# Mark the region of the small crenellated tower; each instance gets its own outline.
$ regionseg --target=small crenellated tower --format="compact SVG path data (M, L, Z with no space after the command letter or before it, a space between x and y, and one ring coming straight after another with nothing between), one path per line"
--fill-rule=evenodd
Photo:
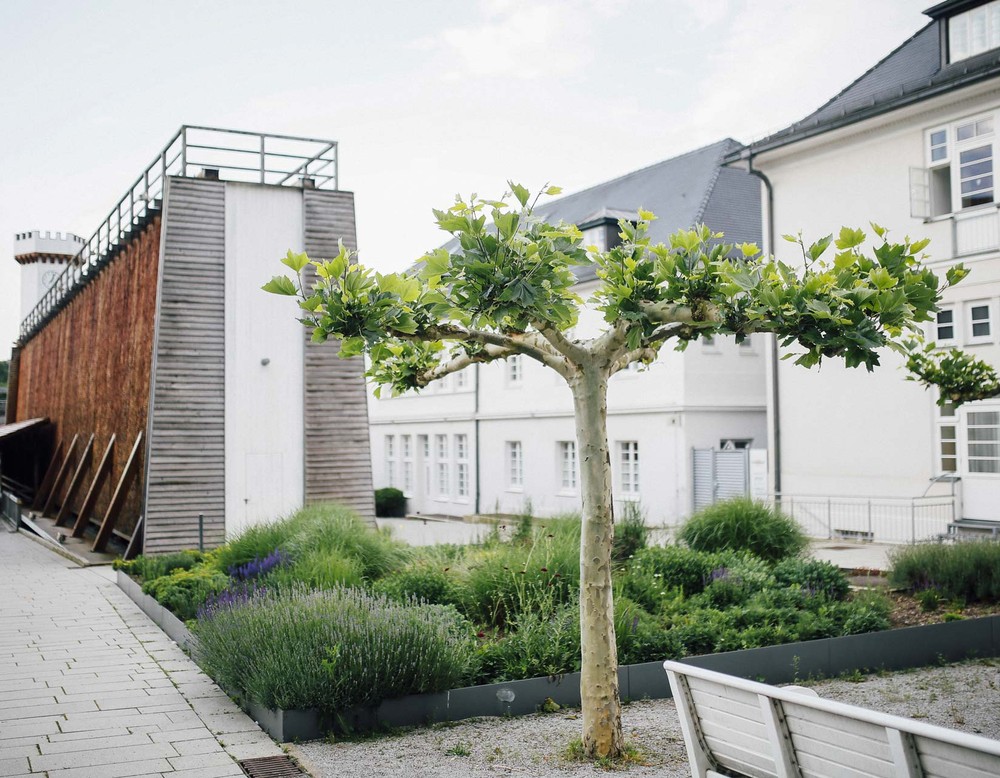
M84 248L85 240L75 234L34 230L15 234L14 242L14 258L21 266L21 321L25 319L53 284L66 267Z

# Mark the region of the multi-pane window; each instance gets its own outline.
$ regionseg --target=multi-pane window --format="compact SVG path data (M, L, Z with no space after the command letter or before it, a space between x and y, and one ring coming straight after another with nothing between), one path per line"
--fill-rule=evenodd
M412 435L402 435L400 439L402 467L402 490L408 495L413 493L414 469Z
M940 422L938 427L940 447L940 471L944 472L957 472L957 420L955 416L955 407L949 403L939 407Z
M959 180L961 196L961 207L966 208L994 202L993 175L993 152L992 145L984 145L959 152Z
M932 164L936 162L941 162L946 160L948 156L947 133L947 129L939 129L930 132L928 138L929 144L930 160Z
M562 491L571 492L575 492L577 488L577 464L576 441L562 441L558 443L560 468L561 478L560 482Z
M523 488L523 450L521 441L507 441L506 445L507 463L507 483L509 488Z
M912 169L910 179L911 203L911 215L924 218L944 215L965 209L995 202L994 170L995 144L993 115L986 115L927 130L925 136L926 169Z
M948 61L952 63L972 57L1000 46L1000 2L995 0L962 13L957 14L948 19L948 43L949 52Z
M509 357L506 361L507 379L507 384L515 384L520 383L523 379L523 371L524 367L522 354Z
M955 331L954 310L949 308L940 310L937 314L936 322L935 337L936 341L951 341L955 339Z
M385 471L385 480L388 486L392 487L395 486L396 457L395 456L395 436L391 435L386 435L384 441L384 449L385 459L384 463Z
M639 453L637 441L620 441L618 445L619 463L619 474L622 494L634 496L639 494Z
M985 301L968 304L969 324L969 330L970 340L978 340L989 339L991 336L991 312L989 303Z
M468 497L469 491L468 437L464 434L454 436L455 470L455 478L456 496L461 498Z
M993 474L1000 473L1000 411L977 411L968 413L966 418L968 462L968 473L988 473Z
M431 454L430 439L428 435L418 435L418 444L423 465L423 480L422 487L424 494L430 495L432 482L431 477Z
M448 435L435 435L436 472L437 482L436 484L438 496L445 497L450 495L449 458Z
M454 378L454 385L456 390L464 389L468 384L468 376L466 371L463 370L453 374Z

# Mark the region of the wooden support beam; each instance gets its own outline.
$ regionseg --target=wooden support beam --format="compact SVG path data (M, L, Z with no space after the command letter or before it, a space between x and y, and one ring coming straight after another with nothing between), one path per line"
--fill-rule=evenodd
M114 492L92 547L93 551L104 551L108 541L113 531L126 496L137 474L143 434L141 431L138 435Z
M85 474L89 468L95 441L95 434L91 433L82 453L79 461L69 485L67 492L55 520L55 526L62 526L70 517L70 512L73 500L83 483Z
M73 438L50 491L41 511L42 515L47 515L55 500L61 488L69 469L79 437L78 433Z
M112 434L111 438L98 466L80 509L71 534L75 538L82 537L87 526L92 512L104 483L111 470L113 462L113 452L116 439L116 435Z
M127 561L133 559L142 551L144 526L144 515L140 515L132 535L129 541L123 557Z
M63 442L59 441L48 467L35 495L35 497L30 507L33 510L39 510L44 504L54 481L62 460Z

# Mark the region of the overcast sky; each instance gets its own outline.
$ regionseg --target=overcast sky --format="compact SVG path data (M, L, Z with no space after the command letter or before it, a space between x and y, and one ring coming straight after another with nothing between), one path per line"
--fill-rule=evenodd
M7 358L19 324L19 270L12 258L13 233L30 229L69 230L87 238L181 123L338 139L342 188L355 191L362 262L386 270L400 269L446 238L434 228L429 209L448 205L456 192L498 196L509 177L535 187L548 180L573 191L729 136L745 142L791 123L815 109L925 24L929 0L387 0L283 0L160 0L0 0L0 359Z

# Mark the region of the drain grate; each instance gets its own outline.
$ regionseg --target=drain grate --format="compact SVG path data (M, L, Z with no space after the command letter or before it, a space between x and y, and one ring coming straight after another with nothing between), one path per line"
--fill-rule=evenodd
M288 755L247 759L238 763L249 778L300 778L306 775Z

